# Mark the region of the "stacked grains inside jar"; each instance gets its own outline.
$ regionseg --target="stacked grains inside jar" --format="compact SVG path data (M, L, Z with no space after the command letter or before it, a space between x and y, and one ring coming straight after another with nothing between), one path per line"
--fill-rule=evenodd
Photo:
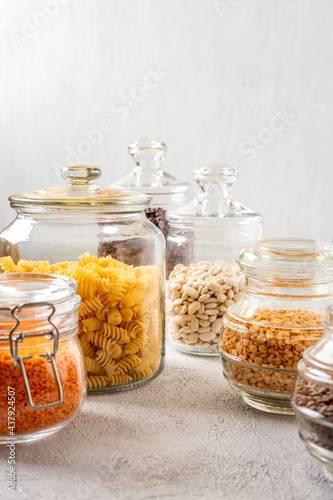
M223 329L218 348L221 355L224 374L232 388L243 396L244 401L255 408L270 412L292 414L291 397L295 385L297 364L301 360L306 349L316 344L324 333L324 313L327 302L332 299L333 252L331 247L325 243L312 240L294 239L263 240L244 249L237 259L246 278L246 286L244 295L238 303L229 308L223 319Z
M169 277L167 285L167 312L170 316L169 327L170 338L178 345L204 349L215 348L217 344L222 326L222 317L229 307L240 300L244 284L244 277L237 264L231 264L225 261L208 262L201 261L185 266L181 264L176 265Z
M31 441L50 435L66 426L79 412L85 395L84 370L82 355L77 337L78 321L77 309L81 301L76 294L76 283L72 279L61 276L35 273L10 273L0 276L0 442L12 441L21 442Z
M333 479L333 304L327 308L327 314L325 320L325 333L321 340L314 346L306 350L302 359L298 364L298 371L297 380L293 397L293 407L295 411L300 435L304 442L309 452L323 463L330 478Z
M221 352L230 354L246 364L239 364L230 360L228 364L229 376L238 383L261 389L291 393L295 385L297 363L301 358L305 349L318 341L323 333L323 314L301 309L280 310L272 309L259 309L246 321L238 321L234 319L226 320L221 347Z

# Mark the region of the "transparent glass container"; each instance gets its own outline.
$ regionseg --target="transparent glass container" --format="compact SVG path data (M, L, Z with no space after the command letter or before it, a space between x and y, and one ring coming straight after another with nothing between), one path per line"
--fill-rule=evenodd
M101 174L100 169L84 165L63 168L62 175L67 181L67 186L46 189L33 193L26 193L10 197L11 206L17 211L17 217L0 235L0 270L15 272L46 272L70 276L78 282L78 292L82 300L79 310L79 336L86 361L88 393L108 392L136 387L148 381L160 373L164 365L164 292L165 270L165 240L161 232L146 219L145 212L151 198L144 194L128 192L107 187L98 187L96 181ZM104 243L113 247L112 255L104 256L103 248Z
M326 308L333 298L333 249L325 243L319 241L302 239L272 239L261 241L255 245L244 249L236 260L245 274L246 282L244 294L241 300L229 309L223 319L223 329L219 345L224 375L233 389L241 395L246 403L255 408L272 413L293 414L291 400L297 373L297 363L301 359L306 348L315 344L321 337L324 331L323 321Z
M68 277L34 273L7 273L0 275L0 443L16 443L36 440L50 435L62 429L77 416L81 408L86 389L82 351L77 337L78 327L78 307L81 299L76 295L77 283Z
M327 310L325 325L325 333L321 340L314 346L305 351L302 359L298 364L298 374L293 399L293 405L298 423L300 436L304 442L308 451L316 458L322 462L331 480L333 480L333 304Z
M115 183L116 186L137 191L152 196L151 207L147 208L145 212L148 219L163 232L166 238L168 234L168 222L166 216L166 211L174 209L185 204L189 189L189 185L180 181L162 169L162 166L166 156L167 148L165 144L155 139L148 138L144 138L129 145L128 149L129 153L133 158L136 164L136 168L126 176ZM167 275L170 272L167 264Z
M174 211L168 212L169 232L167 242L167 262L171 271L167 284L167 307L168 339L177 349L191 354L206 355L218 355L217 344L222 325L222 319L228 307L241 298L244 284L244 277L234 259L241 249L262 237L262 220L261 216L231 199L230 190L237 177L237 172L224 163L214 163L194 171L194 178L199 186L199 194L187 205Z

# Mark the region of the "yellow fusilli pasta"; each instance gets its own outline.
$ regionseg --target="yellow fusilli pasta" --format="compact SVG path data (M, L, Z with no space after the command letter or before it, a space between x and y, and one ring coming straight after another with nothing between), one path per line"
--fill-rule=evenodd
M51 265L46 261L35 261L19 260L16 265L11 257L0 257L0 269L6 272L43 272L69 276L78 282L78 293L81 297L81 303L79 307L79 338L85 358L88 390L101 389L107 386L116 386L151 377L159 368L161 359L161 349L163 338L160 281L159 270L153 266L144 266L134 267L115 260L110 256L101 258L85 253L79 261L59 262Z

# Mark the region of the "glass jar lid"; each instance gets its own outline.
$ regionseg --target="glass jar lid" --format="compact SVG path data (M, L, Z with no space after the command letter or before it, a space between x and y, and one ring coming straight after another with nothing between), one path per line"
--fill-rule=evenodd
M259 279L263 278L268 281L276 281L295 282L305 280L318 283L329 283L333 278L333 248L325 242L310 239L292 238L283 238L279 239L266 239L244 249L242 251L236 260L245 274L249 277Z
M212 225L257 224L262 225L262 219L261 215L232 200L230 193L232 186L236 180L238 174L236 170L227 164L219 162L215 162L193 171L193 176L200 189L199 194L190 203L183 207L168 213L168 219L173 223L178 224L182 224L187 222L194 225Z
M61 175L67 180L67 186L55 187L43 189L35 192L12 195L9 199L13 206L18 205L39 205L69 207L90 207L129 205L140 206L142 209L149 205L151 197L144 194L132 192L128 192L118 189L107 187L99 187L95 181L101 176L101 170L97 167L86 165L75 165L62 168Z
M76 295L77 285L76 281L68 277L49 274L31 273L5 273L0 275L0 337L6 335L19 317L20 326L24 329L25 333L32 333L43 329L52 315L52 323L56 325L60 333L64 333L76 326L77 320L77 315L72 313L77 310L80 303L80 297Z
M167 148L165 144L158 140L150 138L144 138L129 145L128 150L136 164L136 168L130 173L116 182L114 186L120 186L127 189L133 189L140 192L144 192L153 196L155 195L172 193L185 193L189 190L189 185L180 181L162 169L162 165L166 156Z

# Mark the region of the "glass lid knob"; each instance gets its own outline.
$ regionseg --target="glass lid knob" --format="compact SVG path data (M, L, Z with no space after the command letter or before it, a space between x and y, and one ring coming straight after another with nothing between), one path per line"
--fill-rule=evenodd
M156 169L160 168L163 162L166 155L167 149L166 145L162 142L155 139L149 138L144 138L133 143L128 146L128 150L130 154L133 158L137 165L142 169Z
M221 182L229 184L233 184L236 180L238 174L236 170L225 163L219 162L213 162L204 167L195 170L193 174L195 179L198 183L205 182Z
M77 195L81 196L86 194L89 196L98 194L100 191L95 181L101 176L101 170L97 167L92 166L88 165L80 165L76 165L65 167L61 170L62 177L66 179L67 183L67 187L66 192L67 195Z
M201 190L199 196L199 200L202 205L202 214L206 216L212 216L227 215L232 207L232 200L230 194L231 187L237 178L237 171L226 164L221 162L213 162L204 167L197 169L193 172L194 179L198 184Z
M61 170L62 177L66 179L69 186L72 185L85 185L95 183L97 179L101 176L101 170L97 167L86 165L75 165L71 166L65 167Z

